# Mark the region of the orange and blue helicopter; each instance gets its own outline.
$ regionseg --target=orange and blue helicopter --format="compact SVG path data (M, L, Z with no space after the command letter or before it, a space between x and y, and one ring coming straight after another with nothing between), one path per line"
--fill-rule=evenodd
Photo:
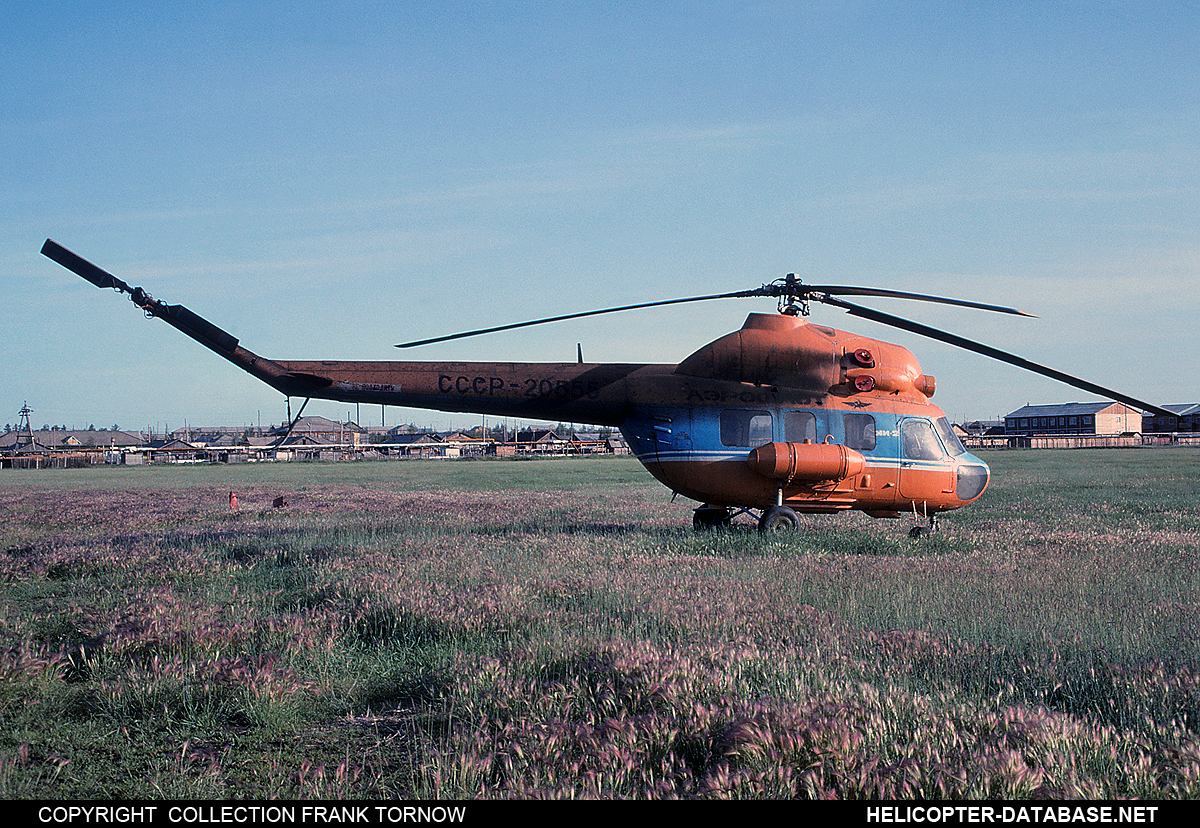
M861 317L961 347L1162 416L1174 416L1165 409L963 337L846 301L843 295L901 298L1028 316L1017 309L950 298L865 287L803 284L794 274L753 289L580 312L399 344L401 348L614 312L727 298L776 297L777 314L751 313L742 328L700 348L678 364L607 363L488 362L272 360L248 351L235 337L181 305L168 305L47 239L41 252L96 286L126 293L147 316L162 320L288 397L378 404L529 419L566 421L618 428L641 464L670 490L698 502L693 521L696 528L722 527L741 514L753 515L762 533L798 528L798 514L860 510L877 518L914 514L927 523L913 527L914 536L934 530L940 513L966 506L981 497L991 477L987 464L964 448L941 409L930 402L937 385L905 347L808 322L809 304L816 301Z

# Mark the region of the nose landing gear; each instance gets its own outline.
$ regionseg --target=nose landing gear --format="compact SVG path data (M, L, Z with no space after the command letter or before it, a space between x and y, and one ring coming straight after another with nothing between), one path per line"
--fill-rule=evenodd
M936 533L938 526L937 513L928 514L928 525L917 525L910 529L909 534L909 538L918 539Z

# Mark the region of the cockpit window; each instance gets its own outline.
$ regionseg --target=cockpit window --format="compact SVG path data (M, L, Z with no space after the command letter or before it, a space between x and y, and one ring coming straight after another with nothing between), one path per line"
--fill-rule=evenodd
M941 417L935 421L935 426L940 437L948 452L953 456L957 456L966 453L966 449L957 435L945 417Z
M942 447L935 434L931 422L927 420L910 419L904 421L902 425L902 441L904 457L911 460L939 460L945 457Z

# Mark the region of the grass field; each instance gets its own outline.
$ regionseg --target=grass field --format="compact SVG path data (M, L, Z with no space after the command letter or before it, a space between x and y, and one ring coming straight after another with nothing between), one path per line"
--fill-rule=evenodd
M988 452L993 484L977 505L944 517L938 535L910 540L907 521L876 521L859 514L804 518L797 536L762 538L747 522L728 531L695 533L689 513L629 458L114 468L0 472L0 798L569 797L1095 798L1200 796L1200 450Z

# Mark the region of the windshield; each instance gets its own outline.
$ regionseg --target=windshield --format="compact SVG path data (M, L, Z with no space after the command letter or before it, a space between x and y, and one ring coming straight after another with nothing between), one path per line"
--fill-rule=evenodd
M948 452L953 456L957 456L966 453L966 449L944 416L935 421L935 426L940 437Z

